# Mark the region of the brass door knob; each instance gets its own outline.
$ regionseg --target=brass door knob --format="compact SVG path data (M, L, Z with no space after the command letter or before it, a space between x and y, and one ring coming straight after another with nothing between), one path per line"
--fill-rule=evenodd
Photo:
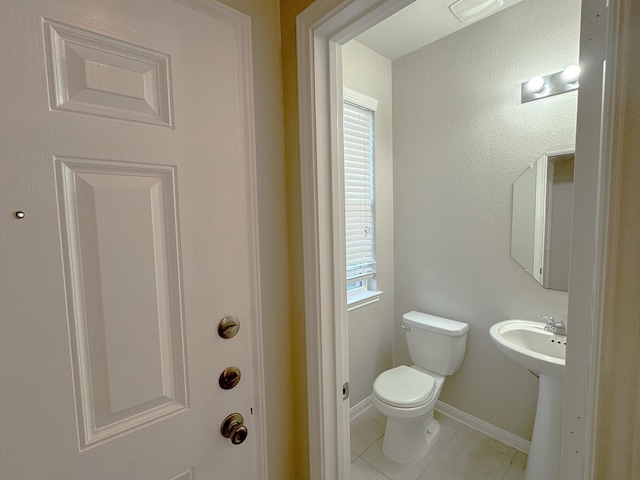
M238 445L244 442L248 435L248 431L246 427L244 425L240 427L236 429L235 429L231 436L231 441L234 445Z
M230 439L233 444L236 445L243 443L248 435L248 431L244 424L244 420L241 414L237 413L232 413L223 420L220 430L222 436Z

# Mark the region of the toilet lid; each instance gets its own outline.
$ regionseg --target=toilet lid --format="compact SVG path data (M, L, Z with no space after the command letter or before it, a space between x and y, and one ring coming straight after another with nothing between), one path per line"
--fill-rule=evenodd
M404 407L408 407L417 406L425 403L431 399L435 384L435 380L432 376L409 367L404 365L388 370L379 375L374 382L374 392L382 401L393 406Z

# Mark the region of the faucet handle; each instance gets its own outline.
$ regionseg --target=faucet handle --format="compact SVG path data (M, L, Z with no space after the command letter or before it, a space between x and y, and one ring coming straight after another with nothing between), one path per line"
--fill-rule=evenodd
M538 318L545 321L547 325L551 326L555 326L555 322L553 316L541 315L537 315L537 319Z
M538 318L542 320L546 320L544 330L548 332L554 332L555 330L555 322L552 316L537 315L537 319Z
M561 320L556 322L555 323L553 332L558 335L562 335L566 336L567 330L566 324L565 321Z

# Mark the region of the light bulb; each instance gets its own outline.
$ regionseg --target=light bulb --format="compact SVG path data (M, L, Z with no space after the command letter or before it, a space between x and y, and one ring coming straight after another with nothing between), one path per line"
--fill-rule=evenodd
M566 67L562 73L562 77L566 82L570 84L574 83L578 80L581 70L578 65L571 65Z
M544 89L545 85L545 83L544 79L540 76L533 76L527 83L527 88L531 91L535 93L539 93L540 92Z

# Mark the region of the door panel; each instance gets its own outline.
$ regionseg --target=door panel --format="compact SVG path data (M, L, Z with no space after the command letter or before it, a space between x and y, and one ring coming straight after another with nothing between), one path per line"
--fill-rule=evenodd
M0 476L1 480L76 479L191 480L221 478L265 479L264 422L256 226L249 25L246 17L214 2L157 0L27 0L0 6L0 83L7 101L0 115L0 246L0 385ZM242 414L249 436L236 446L219 433L222 420L232 411ZM217 335L217 323L227 315L237 315L242 326L235 337L225 340ZM218 374L231 365L241 369L241 382L229 391L218 386Z
M81 449L187 407L181 285L174 167L77 159L57 158L58 207L63 224L62 241L66 276L65 287L68 297L70 338L75 390L78 396L77 409Z
M159 125L173 126L170 98L170 87L169 56L92 32L49 21L44 21L44 36L47 50L50 103L52 109L79 112Z

